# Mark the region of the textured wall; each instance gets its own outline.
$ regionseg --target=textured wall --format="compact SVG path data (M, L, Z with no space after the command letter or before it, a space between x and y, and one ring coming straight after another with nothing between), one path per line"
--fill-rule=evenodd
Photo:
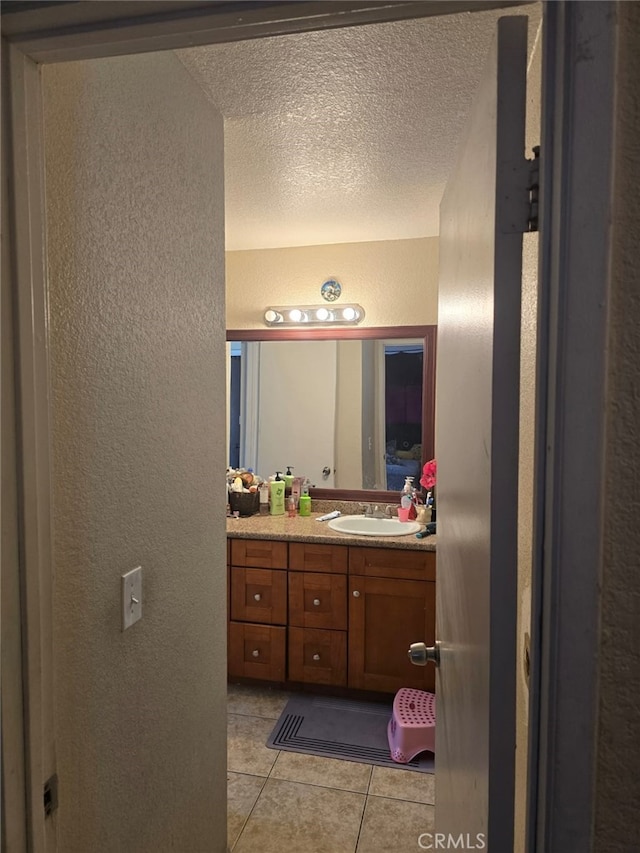
M538 234L532 233L523 235L523 263L521 331L520 412L518 554L518 617L517 638L518 648L516 682L516 765L514 851L523 851L525 837L528 741L528 712L529 692L524 670L525 634L530 634L534 471L536 351L538 283ZM529 61L527 81L526 156L532 158L531 148L540 143L541 93L541 59L542 45L541 24L534 27L530 22L529 41L533 46Z
M362 326L411 325L428 325L437 323L438 238L338 244L277 249L226 252L227 288L227 329L264 328L263 314L267 305L316 304L321 302L320 286L327 278L336 277L343 286L341 301L360 303L367 313Z
M225 536L220 472L224 469L225 423L223 199L222 122L174 55L148 55L44 68L51 316L54 479L54 562L55 711L60 799L57 848L63 853L193 853L223 851L226 843L225 653ZM120 622L120 574L140 563L143 568L143 619L124 634Z
M609 330L608 410L604 480L605 521L601 604L600 691L594 850L603 853L637 850L640 843L638 748L640 741L640 716L637 709L640 695L640 526L640 446L637 439L640 420L640 266L638 235L640 228L640 108L640 4L618 2L619 33L612 271Z

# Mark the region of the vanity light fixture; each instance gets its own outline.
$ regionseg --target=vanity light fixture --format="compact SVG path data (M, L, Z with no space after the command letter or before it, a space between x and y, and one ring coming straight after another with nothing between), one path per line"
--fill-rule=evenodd
M357 325L362 321L365 315L364 309L359 304L342 304L328 307L324 305L306 306L268 307L265 312L264 319L266 326L286 326L290 327L311 326L318 326Z

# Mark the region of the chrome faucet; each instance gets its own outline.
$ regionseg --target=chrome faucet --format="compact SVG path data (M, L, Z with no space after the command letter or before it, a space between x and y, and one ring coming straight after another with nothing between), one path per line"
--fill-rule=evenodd
M379 505L367 504L361 504L359 504L363 509L364 516L370 518L391 518L394 508L388 504L385 509L381 509Z

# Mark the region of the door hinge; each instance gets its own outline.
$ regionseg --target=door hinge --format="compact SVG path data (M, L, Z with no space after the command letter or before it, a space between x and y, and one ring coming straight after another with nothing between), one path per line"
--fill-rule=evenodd
M44 784L44 792L43 799L45 819L51 815L58 808L58 783L57 774L53 774Z
M539 205L539 165L540 145L533 147L532 151L534 155L533 159L527 159L528 169L529 170L527 187L529 198L528 232L537 232L539 229L538 223Z
M530 159L523 155L515 161L504 161L498 164L500 176L499 185L501 194L497 199L498 208L497 212L496 229L501 234L521 234L538 230L539 155L541 147L535 146L532 150L534 157Z

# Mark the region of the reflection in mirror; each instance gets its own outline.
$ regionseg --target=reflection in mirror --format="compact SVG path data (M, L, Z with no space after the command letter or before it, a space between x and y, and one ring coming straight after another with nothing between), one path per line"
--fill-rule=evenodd
M276 340L230 342L230 466L251 468L263 477L291 468L295 476L307 476L314 487L341 490L400 490L408 475L417 486L422 463L424 347L424 338L393 339L386 338L361 340Z

